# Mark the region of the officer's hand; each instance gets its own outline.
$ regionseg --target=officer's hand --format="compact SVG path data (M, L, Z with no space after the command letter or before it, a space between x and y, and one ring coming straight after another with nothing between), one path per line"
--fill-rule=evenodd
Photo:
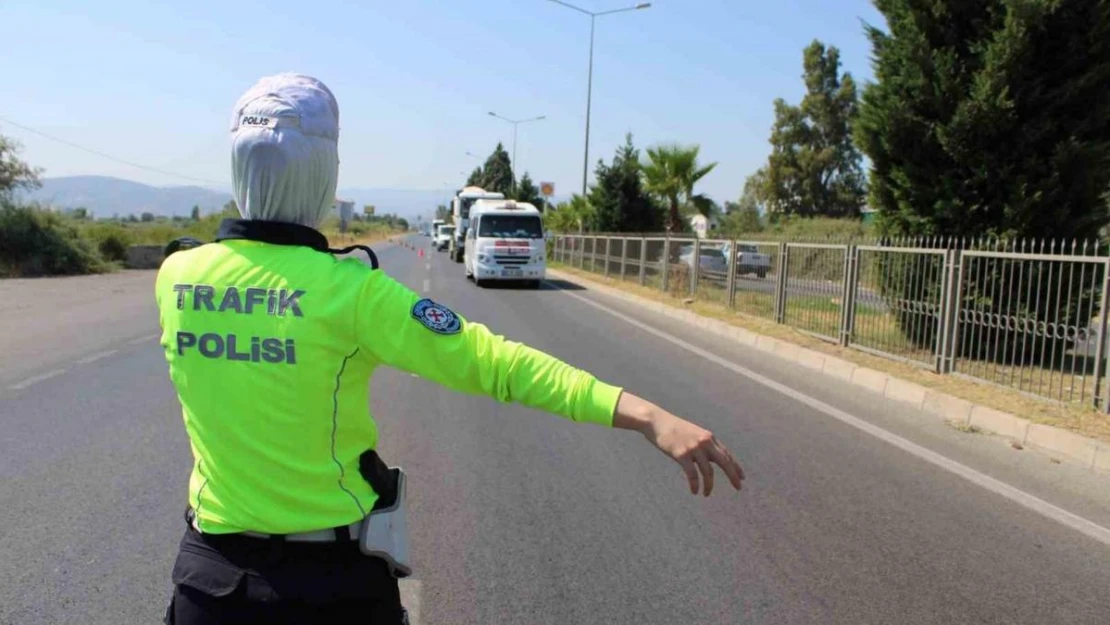
M714 436L711 432L680 418L645 400L629 393L624 393L619 401L614 418L614 427L639 431L655 446L678 463L686 474L692 494L697 494L699 487L699 471L704 495L708 496L712 490L714 482L714 470L711 464L717 464L725 473L734 488L740 491L744 477L743 469L731 454Z

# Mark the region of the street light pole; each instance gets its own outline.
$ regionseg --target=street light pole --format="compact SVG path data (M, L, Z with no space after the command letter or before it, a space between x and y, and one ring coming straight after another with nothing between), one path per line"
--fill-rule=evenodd
M513 120L502 116L496 113L491 111L489 115L507 122L513 125L513 138L512 157L510 171L512 180L511 182L512 194L515 195L516 187L516 164L517 128L518 124L543 120L547 117L543 115L537 117L519 120Z
M587 182L588 176L589 154L590 123L592 103L592 73L594 46L594 40L596 15L591 14L589 57L587 100L584 149L584 158L581 195L585 199L587 192Z
M582 194L584 198L587 190L589 159L589 145L592 96L592 75L595 28L596 17L601 16L650 8L652 3L641 3L634 6L598 12L590 11L561 0L548 0L591 17L588 78L586 117L584 151L584 159L582 185Z

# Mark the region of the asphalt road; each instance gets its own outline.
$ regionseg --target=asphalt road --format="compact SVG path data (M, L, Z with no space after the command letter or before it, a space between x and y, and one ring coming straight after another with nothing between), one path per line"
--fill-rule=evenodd
M518 407L452 393L403 373L382 369L372 382L372 405L381 428L383 455L409 470L416 578L405 591L424 623L472 624L875 623L1108 623L1110 617L1110 547L707 360L575 298L585 297L832 405L1100 525L1110 528L1110 491L1106 477L1010 448L989 437L962 434L919 414L898 410L738 346L731 346L601 295L556 282L538 291L476 288L442 252L420 258L410 249L386 246L379 250L384 269L469 318L584 367L710 427L744 463L749 479L739 495L722 488L709 500L690 496L678 468L633 434L574 424ZM190 459L179 411L156 340L157 324L152 300L135 298L128 328L91 353L65 331L36 338L53 357L19 365L0 348L6 378L0 395L0 625L158 623L169 589L169 568L180 533Z

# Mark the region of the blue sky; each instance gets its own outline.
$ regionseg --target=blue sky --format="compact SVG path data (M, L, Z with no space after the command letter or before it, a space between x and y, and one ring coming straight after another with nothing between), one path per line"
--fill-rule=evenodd
M500 139L510 148L512 126L486 115L492 110L512 119L546 115L547 120L519 126L518 165L538 180L554 180L559 196L579 189L581 181L590 18L545 0L301 2L161 2L10 0L0 6L0 28L8 55L0 91L0 117L123 159L216 183L229 181L227 121L237 96L261 76L287 70L315 75L329 85L340 101L340 187L438 189L459 184L478 161L464 155L468 150L486 156ZM766 159L774 98L801 99L801 49L815 38L841 49L843 67L861 81L870 80L869 50L861 22L884 24L868 0L659 0L650 9L597 18L590 160L609 159L628 131L640 147L671 141L701 144L703 159L720 163L699 189L721 201L738 198L744 179ZM111 175L159 185L191 184L188 180L138 170L39 137L0 121L0 132L23 142L25 158L55 176L86 174ZM579 0L574 3L594 11L633 5L620 0Z

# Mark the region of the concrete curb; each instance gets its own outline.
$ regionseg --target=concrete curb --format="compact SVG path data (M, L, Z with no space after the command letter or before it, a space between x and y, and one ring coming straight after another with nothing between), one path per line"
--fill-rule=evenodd
M677 307L657 302L574 275L548 268L551 277L585 285L592 289L684 322L735 342L799 365L882 396L888 400L910 406L958 425L969 426L1010 439L1013 443L1065 458L1093 471L1110 473L1110 444L1076 434L1056 427L1033 423L1026 419L921 386L851 362L786 341L767 336Z

